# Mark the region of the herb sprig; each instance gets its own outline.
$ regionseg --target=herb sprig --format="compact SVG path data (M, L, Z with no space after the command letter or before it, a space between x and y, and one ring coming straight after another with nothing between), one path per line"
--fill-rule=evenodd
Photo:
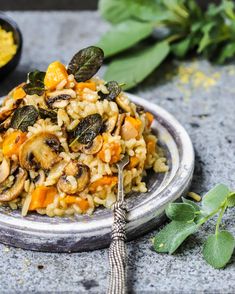
M231 192L228 187L222 184L218 184L206 194L203 198L201 207L192 201L182 198L183 202L181 203L173 203L169 204L166 210L166 215L172 221L162 229L154 238L154 248L156 252L163 253L167 253L171 254L175 252L178 247L183 243L188 236L197 232L203 224L214 216L218 214L215 230L214 234L209 235L205 243L204 243L202 252L204 258L208 264L215 268L223 268L230 260L234 250L235 244L235 240L232 234L225 230L220 230L220 226L222 218L227 208L235 206L235 192Z
M131 88L141 82L171 54L176 57L183 58L190 52L194 51L198 54L215 61L221 64L235 55L235 4L230 0L223 0L220 5L210 4L206 10L202 10L194 0L99 0L99 10L103 18L110 22L113 26L101 39L98 44L104 51L106 57L111 57L111 62L105 75L105 80L114 80L125 83L125 89ZM155 42L142 42L150 37L154 37Z

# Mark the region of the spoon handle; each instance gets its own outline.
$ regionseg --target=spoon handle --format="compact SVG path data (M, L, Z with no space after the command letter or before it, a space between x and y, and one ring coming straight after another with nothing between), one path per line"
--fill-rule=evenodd
M114 220L112 228L111 242L109 250L109 261L110 265L109 282L108 294L126 294L126 250L125 246L126 234L125 230L126 220L126 210L125 203L122 199L117 201L114 205Z

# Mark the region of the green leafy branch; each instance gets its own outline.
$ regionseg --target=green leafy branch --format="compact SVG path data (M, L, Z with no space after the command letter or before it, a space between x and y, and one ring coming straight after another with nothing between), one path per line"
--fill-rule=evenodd
M169 204L166 210L166 215L172 221L162 229L154 238L154 248L156 252L163 253L167 253L171 254L175 252L178 247L184 242L186 238L192 234L196 233L203 224L217 214L218 216L216 224L215 233L209 236L203 246L203 257L209 264L215 268L223 268L230 260L234 250L235 244L235 240L232 234L225 230L220 230L220 225L224 214L227 208L235 206L235 192L231 192L224 184L218 184L203 197L201 209L195 202L182 198L184 203L173 203Z
M220 5L210 4L204 12L198 5L195 0L99 0L99 10L103 18L110 22L113 26L109 31L102 36L97 46L101 47L104 51L106 59L108 56L111 60L105 75L105 80L115 80L121 83L125 83L125 90L133 87L142 81L154 70L171 54L177 57L182 58L192 51L209 59L221 63L234 56L235 52L235 6L232 0L223 0Z

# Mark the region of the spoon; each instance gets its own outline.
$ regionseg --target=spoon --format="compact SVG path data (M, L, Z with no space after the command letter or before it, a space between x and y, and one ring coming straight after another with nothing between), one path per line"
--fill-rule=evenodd
M108 294L126 294L126 250L125 246L126 234L125 230L126 220L126 212L127 214L126 205L124 199L123 176L123 170L125 166L129 163L129 156L125 155L122 160L117 163L118 173L118 187L117 200L113 207L114 219L112 228L111 241L109 252L109 262L110 266L109 279L109 283Z

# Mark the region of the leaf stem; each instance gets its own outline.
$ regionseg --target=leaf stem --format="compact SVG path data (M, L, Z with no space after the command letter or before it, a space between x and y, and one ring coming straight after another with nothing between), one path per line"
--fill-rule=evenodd
M224 213L227 207L227 200L222 207L216 223L216 227L215 234L217 236L219 232L219 227Z
M175 35L171 35L167 38L164 40L167 41L169 43L173 42L181 38L183 38L183 35L181 34L173 34Z

